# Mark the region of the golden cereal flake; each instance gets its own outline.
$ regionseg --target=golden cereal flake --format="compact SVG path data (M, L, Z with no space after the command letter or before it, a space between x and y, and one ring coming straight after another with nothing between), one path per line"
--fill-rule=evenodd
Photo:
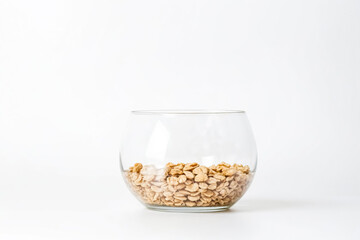
M201 166L197 163L190 163L186 164L182 163L169 163L163 168L158 169L151 165L144 165L137 163L128 169L124 174L132 190L147 204L179 207L193 207L222 206L230 205L237 201L245 192L252 176L249 166L245 166L236 164L232 165L225 163L209 166L211 167Z

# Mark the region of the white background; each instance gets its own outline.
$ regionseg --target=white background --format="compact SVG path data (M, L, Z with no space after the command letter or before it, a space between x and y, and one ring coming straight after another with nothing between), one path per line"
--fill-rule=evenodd
M354 0L255 1L171 0L39 1L0 0L0 239L85 239L183 238L200 237L211 239L223 237L254 239L274 238L279 239L360 239L360 3ZM119 172L118 153L128 114L131 109L241 109L246 110L256 138L259 156L258 170L254 182L247 194L230 212L213 214L176 214L153 212L145 209L126 189Z

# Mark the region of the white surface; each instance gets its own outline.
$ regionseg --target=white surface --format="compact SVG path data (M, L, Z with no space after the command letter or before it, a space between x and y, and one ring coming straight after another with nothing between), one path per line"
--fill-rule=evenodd
M214 213L173 213L159 212L148 210L143 206L129 193L119 175L117 177L66 177L58 178L48 177L44 179L37 177L25 182L21 189L16 183L13 188L3 189L0 207L0 239L12 240L37 239L144 239L218 239L222 238L249 239L352 239L356 240L360 239L360 197L317 197L307 196L289 197L290 194L278 193L256 195L257 185L256 180L245 196L230 211Z
M18 209L1 209L0 222L1 226L0 239L76 239L170 239L251 239L352 239L356 240L360 238L360 198L319 199L299 198L294 199L276 198L251 198L243 199L229 211L225 212L200 214L196 213L173 213L159 212L148 210L136 202L127 202L122 199L111 201L105 197L97 197L97 201L90 199L76 199L69 205L69 201L55 201L41 206L37 205Z
M78 239L84 236L95 239L133 238L135 234L154 238L179 234L178 226L189 226L196 231L199 226L212 239L223 233L233 237L239 234L253 239L282 238L333 239L344 236L348 239L359 239L359 233L355 226L359 221L360 176L360 2L355 0L253 1L169 0L111 0L107 1L63 0L48 1L0 0L0 239ZM256 138L259 155L258 170L254 181L242 204L236 206L235 211L227 213L179 215L149 212L143 209L125 189L119 173L118 151L128 112L132 109L242 109L246 110ZM138 224L145 229L139 231Z

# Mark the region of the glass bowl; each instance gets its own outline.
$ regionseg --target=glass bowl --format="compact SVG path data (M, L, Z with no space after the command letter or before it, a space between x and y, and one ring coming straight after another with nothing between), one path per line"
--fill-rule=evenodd
M218 111L198 110L154 110L150 111L132 111L126 135L123 142L120 155L120 164L124 179L132 193L149 209L167 211L190 212L205 212L226 210L239 200L243 196L253 179L257 163L257 155L255 141L245 112L237 110L222 110Z

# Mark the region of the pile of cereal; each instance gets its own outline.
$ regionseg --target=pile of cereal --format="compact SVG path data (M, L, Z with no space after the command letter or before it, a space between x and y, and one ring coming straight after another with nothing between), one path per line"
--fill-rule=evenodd
M152 205L183 207L226 206L235 203L245 192L251 181L252 175L249 166L245 166L236 164L231 165L226 163L222 163L208 167L202 166L196 163L177 163L179 164L168 163L165 168L158 169L151 165L144 165L137 163L124 173L132 190L146 203Z

